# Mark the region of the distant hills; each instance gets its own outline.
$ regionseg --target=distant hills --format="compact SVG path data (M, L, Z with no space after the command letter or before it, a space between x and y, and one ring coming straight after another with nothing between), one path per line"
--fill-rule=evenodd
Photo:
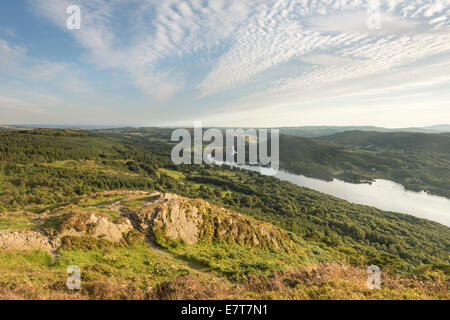
M395 132L389 133L385 132L361 131L348 131L317 138L318 140L336 143L343 145L349 145L368 148L380 148L419 152L435 152L443 154L450 154L450 133L443 133L435 134L412 132Z
M39 128L52 129L79 129L81 130L98 129L121 128L123 126L111 125L62 125L42 124L38 125L28 124L21 124L17 125L0 125L0 130L26 130Z
M296 136L311 137L309 138L319 137L331 135L342 132L351 131L367 131L388 133L399 132L431 133L439 133L450 132L450 124L439 124L441 125L436 125L424 127L394 128L387 128L372 126L311 126L289 127L284 127L280 128L280 133L283 134Z
M375 179L386 179L402 184L406 189L417 191L423 190L450 198L450 133L435 133L397 132L348 131L317 138L311 138L289 135L280 135L280 168L291 172L325 180L336 178L349 182L368 181Z
M430 126L422 127L394 128L388 128L372 126L309 126L287 127L280 127L280 133L287 135L308 137L312 138L325 136L348 131L368 131L388 133L397 132L435 133L441 133L450 132L450 124L439 124ZM23 130L37 128L66 129L79 129L83 130L98 129L116 129L121 128L138 129L130 126L110 125L50 125L52 124L34 125L21 124L19 125L0 125L0 130L4 129L9 130ZM159 128L154 126L150 128ZM139 129L143 129L145 127L140 127Z
M425 127L425 129L437 131L442 132L450 132L450 125L443 124L441 125L436 125Z

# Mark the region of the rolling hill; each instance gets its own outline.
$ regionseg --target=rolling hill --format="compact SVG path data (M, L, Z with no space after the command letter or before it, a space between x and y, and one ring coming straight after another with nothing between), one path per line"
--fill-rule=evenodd
M435 134L417 133L397 132L399 133L388 133L357 131L348 131L318 138L316 139L323 141L333 142L338 144L362 147L367 149L374 148L380 148L425 153L430 152L435 153L446 154L450 154L450 133Z
M288 135L308 137L313 138L326 136L348 131L368 131L384 133L406 132L417 133L441 133L450 132L450 125L439 125L423 127L397 128L387 128L371 126L312 126L290 127L284 127L280 128L280 133Z
M322 179L329 180L335 177L348 182L357 182L361 180L370 180L378 178L394 181L403 185L408 189L416 191L425 190L435 194L450 197L450 134L394 133L385 133L351 131L314 139L301 137L280 135L280 167L291 172Z

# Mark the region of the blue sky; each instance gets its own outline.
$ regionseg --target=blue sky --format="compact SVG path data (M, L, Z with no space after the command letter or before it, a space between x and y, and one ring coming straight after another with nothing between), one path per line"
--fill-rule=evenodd
M389 127L422 126L450 122L450 0L405 1L401 0L370 1L354 0L247 0L190 0L186 1L120 0L21 0L0 2L0 124L91 124L145 126L162 125L189 126L200 119L206 126L253 126L257 127L309 125L373 125ZM68 30L66 8L77 4L81 10L81 30ZM367 28L367 20L373 18L374 11L368 12L368 6L380 9L380 29Z

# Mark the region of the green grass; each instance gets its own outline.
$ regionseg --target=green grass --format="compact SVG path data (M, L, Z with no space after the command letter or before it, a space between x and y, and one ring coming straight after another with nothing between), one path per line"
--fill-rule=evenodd
M37 217L30 213L14 212L5 212L0 214L0 230L34 230L35 226L33 220Z
M217 242L209 243L200 242L194 245L188 245L180 241L175 241L167 238L157 237L157 243L170 252L181 258L199 265L221 273L235 280L242 280L252 275L266 276L275 271L282 271L311 263L331 261L332 257L325 252L316 247L313 249L320 251L320 254L314 254L311 250L303 248L299 245L295 246L294 252L287 252L282 249L263 249L229 244L222 242Z
M90 294L85 290L99 282L114 284L118 289L122 286L132 288L136 291L145 292L162 282L173 279L178 276L192 273L187 264L183 261L161 253L149 248L144 242L133 246L118 248L109 248L93 250L59 250L55 264L50 255L43 251L17 251L11 252L0 250L0 289L14 290L20 288L28 288L25 295L32 299L44 296L50 296L58 292L71 293L64 288L68 276L66 270L68 266L75 265L80 267L82 284L82 294ZM119 291L106 289L109 296L119 298L128 298Z
M159 254L151 249L145 244L141 244L132 247L118 248L108 250L70 251L62 249L58 255L57 265L62 267L70 265L77 265L83 270L82 277L85 281L104 279L121 282L133 283L142 288L146 287L188 272L188 268L179 263L181 261Z
M105 194L107 195L101 195L97 196L94 198L87 199L87 201L86 202L81 205L83 206L89 206L104 207L113 204L113 203L123 199L126 197L123 195L111 195Z
M178 171L171 170L162 168L160 168L159 171L160 172L165 174L177 180L183 180L185 179L185 175L182 172Z
M319 245L328 251L333 251L353 262L362 261L366 262L381 261L385 268L391 267L397 272L408 272L422 265L447 270L448 262L449 229L439 224L405 215L386 212L365 206L354 205L341 200L268 177L263 177L253 173L208 166L174 166L170 159L170 131L155 129L117 129L98 132L66 132L62 130L33 130L26 132L9 131L1 133L2 147L0 151L0 211L28 210L36 213L57 214L65 210L104 210L116 198L102 197L90 200L90 195L97 192L116 190L133 190L170 192L193 198L202 198L219 206L231 209L278 226L295 234L311 245ZM332 171L331 175L347 172L362 174L378 164L377 174L388 172L411 185L424 186L441 179L446 189L445 177L448 173L448 161L440 161L441 157L433 152L429 154L372 149L362 150L315 140L287 138L283 136L280 152L282 163L290 165L287 169L305 169L312 174ZM28 218L18 217L12 221L8 218L3 219L3 228L27 228ZM139 206L143 201L137 201L129 205ZM115 212L108 213L115 219ZM76 203L81 199L87 203ZM132 159L135 164L127 164Z
M104 204L102 203L96 206L91 206L83 205L81 208L82 211L85 212L100 213L104 213L108 215L111 218L112 222L116 223L119 219L120 218L120 214L118 211L110 209L104 208Z

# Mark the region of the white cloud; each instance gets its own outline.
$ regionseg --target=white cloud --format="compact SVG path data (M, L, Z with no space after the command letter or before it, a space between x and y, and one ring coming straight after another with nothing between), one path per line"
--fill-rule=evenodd
M366 11L359 10L357 11L337 12L324 16L314 16L307 19L308 23L312 29L321 32L341 33L360 34L376 36L411 34L424 31L423 30L427 27L418 21L411 20L407 20L399 16L395 16L389 13L383 12L380 11L380 29L369 29L367 26L367 22L369 15Z
M450 0L380 0L381 30L369 30L366 25L368 1L362 0L228 0L176 0L158 1L148 0L112 1L92 0L32 0L32 4L36 11L73 36L86 53L85 58L99 67L123 72L129 76L132 83L146 94L160 100L168 100L188 85L197 89L190 92L194 101L212 101L213 107L227 96L238 97L233 101L225 99L219 119L233 119L224 114L232 110L246 119L252 115L261 119L265 114L254 110L271 110L295 112L295 107L321 102L333 103L333 99L341 99L361 95L364 103L377 101L372 92L406 89L422 90L426 87L449 81L446 72L450 71ZM65 9L70 4L79 4L82 9L82 29L77 31L68 31L65 26L66 16ZM195 76L197 83L189 83L187 69L193 60L205 69L210 68L206 74ZM47 72L56 74L58 65L50 65L43 70L33 70L36 75L45 78ZM19 47L11 48L17 57L27 54ZM411 92L404 92L399 100L411 98ZM68 84L72 81L77 88L76 80L66 79Z
M49 61L45 59L38 59L30 57L27 48L20 46L14 45L5 40L0 39L0 74L6 75L13 79L19 79L22 81L33 81L38 84L40 83L51 82L56 86L64 89L70 92L87 92L91 89L80 79L80 74L71 64L65 63L60 63Z
M102 67L124 71L130 74L136 85L146 93L160 99L168 99L176 92L182 89L184 81L181 77L180 73L172 74L166 70L160 70L159 65L164 59L183 56L210 49L219 45L231 36L240 22L247 16L248 6L252 3L238 0L223 1L219 0L203 1L199 0L183 1L112 1L108 2L87 0L70 1L64 0L37 0L31 2L37 13L43 15L64 30L66 17L65 10L69 4L76 4L81 7L82 17L82 30L70 31L81 45L88 51L90 60ZM136 31L129 38L125 30ZM134 10L129 8L135 4Z
M226 103L213 114L204 114L202 118L209 125L214 126L223 125L230 122L234 125L251 126L307 125L320 124L331 124L342 125L363 123L384 126L388 121L397 126L409 126L414 123L418 125L428 124L449 118L450 106L448 102L450 98L449 92L438 87L448 88L450 84L450 61L445 56L432 62L425 61L418 63L418 68L412 69L407 67L359 77L357 81L351 78L335 82L322 83L315 86L294 86L290 88L278 89L247 96ZM378 122L373 118L367 116L372 112L368 108L369 102L383 109L384 122ZM414 107L414 117L404 114L411 105L411 100L417 103ZM441 106L438 112L432 108L437 105ZM421 106L422 116L419 115L419 106ZM419 96L424 98L418 103ZM196 119L202 117L196 114ZM188 119L184 124L190 124Z
M159 100L164 100L174 95L180 88L184 87L184 83L181 79L178 83L176 80L171 80L166 78L166 75L162 74L153 74L135 73L134 75L136 84L147 94L152 96Z
M54 110L63 106L69 106L58 97L43 94L29 93L22 93L19 95L8 95L0 94L0 119L8 119L10 123L14 122L17 123L21 123L21 120L25 120L29 121L38 118L45 119L48 115L50 110Z
M315 55L310 55L304 56L300 58L300 61L310 64L314 65L333 66L346 64L351 63L355 61L355 59L347 57L339 56L332 54L317 54Z
M65 68L65 64L58 64L43 60L44 61L34 61L28 57L26 48L19 46L15 46L0 38L0 59L1 73L12 76L16 76L24 78L33 78L37 80L49 80L59 73Z
M450 31L446 22L433 30L426 25L450 5L447 0L427 1L423 4L412 4L405 1L389 1L382 6L381 29L372 31L366 28L367 13L363 11L367 6L366 2L358 1L330 1L312 2L304 1L296 2L279 0L266 6L262 5L258 13L251 17L247 25L238 32L234 46L220 58L216 65L199 86L202 93L208 95L227 90L252 82L263 71L276 67L299 57L308 63L315 62L319 67L311 67L299 76L272 82L277 85L273 90L281 90L314 86L330 82L359 77L381 72L412 63L431 56L450 52ZM342 58L354 62L345 64ZM290 17L286 12L294 13ZM331 56L340 58L334 58L334 65Z
M2 34L12 38L13 37L15 37L16 33L15 29L14 29L10 27L2 27L2 30L1 28L0 33L2 33Z

